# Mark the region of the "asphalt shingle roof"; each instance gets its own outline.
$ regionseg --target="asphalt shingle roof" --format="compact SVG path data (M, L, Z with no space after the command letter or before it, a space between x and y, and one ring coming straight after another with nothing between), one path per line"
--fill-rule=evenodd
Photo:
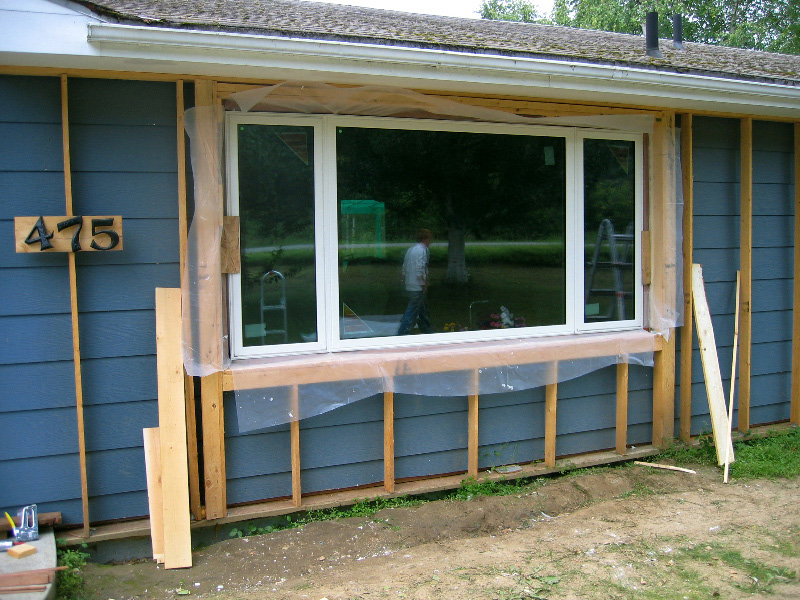
M332 39L410 47L443 49L476 54L516 55L699 74L728 78L770 81L786 85L800 86L800 56L770 53L690 43L685 43L685 50L674 50L670 40L660 40L662 59L646 56L644 37L640 36L545 25L435 16L295 0L106 0L102 2L73 0L108 18L152 26L284 36L311 39Z

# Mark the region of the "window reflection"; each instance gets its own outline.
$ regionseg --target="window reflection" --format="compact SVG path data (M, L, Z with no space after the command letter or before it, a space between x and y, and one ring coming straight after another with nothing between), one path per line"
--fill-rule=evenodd
M554 325L566 323L565 225L566 221L566 151L564 138L556 137L341 127L337 129L337 166L339 245L340 334L343 339ZM402 266L411 259L425 262L425 278L414 289L413 276ZM421 241L420 231L431 232L427 246ZM425 245L424 260L419 245Z
M585 272L584 309L586 322L617 321L635 319L635 279L634 275L635 255L635 143L631 141L600 139L584 139L584 212Z
M241 260L241 291L243 346L254 346L317 341L314 228L314 131L312 127L243 124L238 126L238 170Z

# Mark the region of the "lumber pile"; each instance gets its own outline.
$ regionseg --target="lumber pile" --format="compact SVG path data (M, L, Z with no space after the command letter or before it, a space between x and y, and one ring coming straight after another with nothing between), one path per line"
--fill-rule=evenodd
M57 571L66 569L66 567L53 567L48 568L0 574L0 595L45 591L48 584L54 583Z

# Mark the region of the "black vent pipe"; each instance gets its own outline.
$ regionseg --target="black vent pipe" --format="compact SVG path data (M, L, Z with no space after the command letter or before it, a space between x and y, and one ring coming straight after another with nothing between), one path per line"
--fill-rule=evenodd
M683 39L682 18L682 14L674 14L672 18L673 26L673 46L675 49L682 50L684 49Z
M646 52L649 57L662 58L662 55L659 49L658 26L658 12L648 12L646 16L646 25L645 29L646 45Z

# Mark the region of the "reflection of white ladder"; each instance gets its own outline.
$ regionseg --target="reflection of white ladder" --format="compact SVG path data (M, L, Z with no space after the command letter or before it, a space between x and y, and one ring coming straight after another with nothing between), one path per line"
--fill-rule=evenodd
M261 327L262 331L261 338L262 345L266 343L266 336L271 335L282 334L284 343L288 343L287 309L286 304L286 289L284 276L279 271L270 270L261 277L260 284L260 290L261 294L260 303ZM265 284L269 277L269 282L280 282L280 290L277 304L265 304ZM267 323L266 314L270 312L281 312L283 329L267 329Z
M626 297L633 297L633 291L625 291L623 280L623 269L633 269L632 252L634 246L633 223L629 224L624 234L615 234L612 222L608 219L604 219L600 224L589 273L586 279L584 306L588 308L590 297L595 296L615 296L615 302L611 302L607 314L591 314L586 310L585 320L589 321L622 320L626 319L625 302ZM594 288L594 281L598 270L611 270L613 278L613 288ZM601 249L605 243L608 248L608 261L600 261ZM617 249L617 242L622 242L621 252Z

